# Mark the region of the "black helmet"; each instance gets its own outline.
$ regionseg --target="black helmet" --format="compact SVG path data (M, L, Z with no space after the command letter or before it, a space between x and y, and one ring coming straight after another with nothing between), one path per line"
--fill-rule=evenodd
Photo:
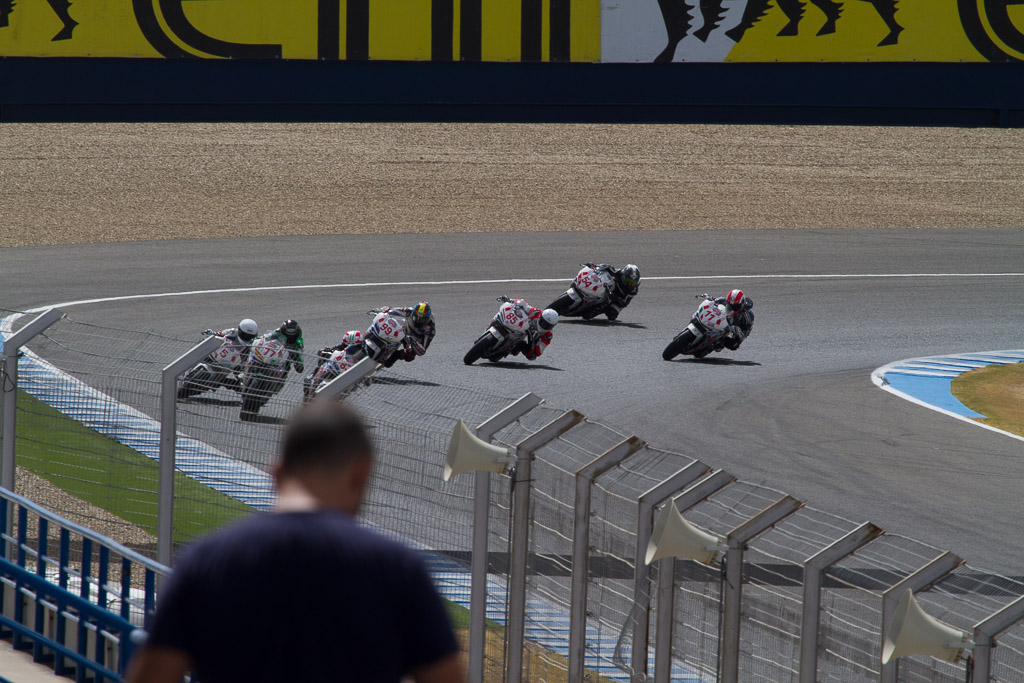
M302 330L297 321L290 319L282 323L278 331L285 337L288 342L293 343L302 337Z
M628 264L619 271L618 275L619 283L628 288L633 288L637 287L640 281L640 272L638 267L633 264Z

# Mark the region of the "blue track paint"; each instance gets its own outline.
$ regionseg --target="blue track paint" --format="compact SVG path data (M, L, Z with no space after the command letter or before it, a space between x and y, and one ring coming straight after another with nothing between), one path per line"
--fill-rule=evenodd
M969 418L985 417L962 404L951 392L951 383L953 378L912 375L894 372L886 374L886 380L893 388L932 405Z
M951 385L953 380L965 372L991 365L1004 365L1024 362L1024 350L968 353L916 358L895 362L878 369L872 374L875 383L929 407L963 418L985 418L985 416L967 407L952 394Z

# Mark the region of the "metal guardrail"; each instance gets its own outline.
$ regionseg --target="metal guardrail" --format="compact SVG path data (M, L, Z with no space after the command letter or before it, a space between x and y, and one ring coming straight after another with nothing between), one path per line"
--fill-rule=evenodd
M155 607L157 577L169 576L172 570L114 541L58 515L9 490L0 487L0 577L0 636L10 636L14 649L32 649L34 662L52 664L56 675L74 674L82 681L90 671L95 680L121 681L133 649L132 632L144 625ZM56 555L50 552L56 539Z

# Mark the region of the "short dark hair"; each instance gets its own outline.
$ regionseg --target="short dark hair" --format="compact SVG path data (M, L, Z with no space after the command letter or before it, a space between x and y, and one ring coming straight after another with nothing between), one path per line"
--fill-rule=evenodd
M291 419L286 429L282 443L280 467L283 474L294 474L315 469L338 469L361 457L372 457L372 442L362 418L354 411L343 404L332 400L317 400L302 407Z

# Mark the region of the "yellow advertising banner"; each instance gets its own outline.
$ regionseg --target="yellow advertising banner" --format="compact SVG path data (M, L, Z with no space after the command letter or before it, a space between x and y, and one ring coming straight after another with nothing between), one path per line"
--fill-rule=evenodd
M365 60L647 62L688 61L709 62L1024 61L1024 0L287 0L0 0L0 56Z
M600 0L287 0L75 0L0 0L0 56L279 59L300 59L520 61L600 61Z

